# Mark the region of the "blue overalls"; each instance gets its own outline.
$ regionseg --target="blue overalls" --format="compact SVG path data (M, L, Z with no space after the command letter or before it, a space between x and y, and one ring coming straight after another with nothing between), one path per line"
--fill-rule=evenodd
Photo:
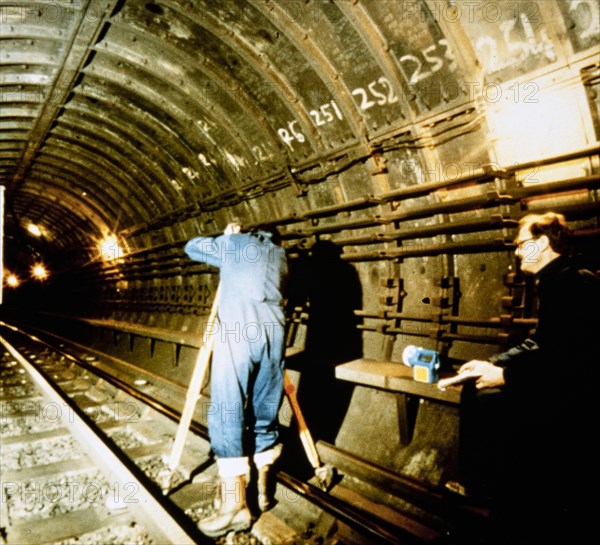
M212 448L218 458L239 458L271 449L278 439L278 412L283 393L284 354L285 347L283 296L283 285L288 273L287 261L284 249L272 242L270 233L258 232L194 238L186 244L185 251L190 258L219 268L221 290L218 311L219 322L214 329L214 344L211 371L211 402L208 414L209 433ZM245 432L246 427L255 433L248 444Z

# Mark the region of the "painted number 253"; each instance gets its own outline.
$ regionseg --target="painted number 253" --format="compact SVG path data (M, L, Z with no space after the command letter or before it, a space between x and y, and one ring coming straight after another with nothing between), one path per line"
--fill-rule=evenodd
M448 61L448 68L452 71L456 69L457 65L451 48L449 42L445 39L441 39L435 44L421 50L424 61L418 56L411 54L404 55L399 59L401 66L413 65L410 75L404 74L409 84L415 84L429 77L441 69L444 65L444 61ZM434 53L436 53L439 46L443 47L443 58ZM428 64L428 69L423 67Z

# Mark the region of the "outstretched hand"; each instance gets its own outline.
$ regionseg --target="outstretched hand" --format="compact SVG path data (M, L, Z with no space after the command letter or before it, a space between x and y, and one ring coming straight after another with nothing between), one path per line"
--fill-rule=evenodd
M505 384L504 377L504 372L503 368L496 366L488 361L472 360L460 366L459 373L468 372L479 376L475 384L477 389L497 387Z

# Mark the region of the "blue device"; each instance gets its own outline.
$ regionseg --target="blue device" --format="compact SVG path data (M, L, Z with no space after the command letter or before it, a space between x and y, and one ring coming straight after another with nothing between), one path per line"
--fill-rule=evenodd
M438 382L439 377L438 373L440 366L440 356L437 351L413 345L408 345L403 352L402 357L404 364L413 368L413 377L415 381L430 383Z

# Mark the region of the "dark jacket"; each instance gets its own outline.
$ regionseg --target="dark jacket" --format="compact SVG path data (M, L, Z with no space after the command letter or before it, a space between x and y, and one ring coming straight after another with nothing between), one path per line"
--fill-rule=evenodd
M491 358L496 364L505 368L504 377L507 388L528 388L533 385L541 385L547 378L548 382L572 381L577 375L584 382L591 378L591 373L595 374L600 362L600 277L588 270L579 267L566 256L561 256L544 267L536 276L538 300L538 324L533 334L521 344Z

